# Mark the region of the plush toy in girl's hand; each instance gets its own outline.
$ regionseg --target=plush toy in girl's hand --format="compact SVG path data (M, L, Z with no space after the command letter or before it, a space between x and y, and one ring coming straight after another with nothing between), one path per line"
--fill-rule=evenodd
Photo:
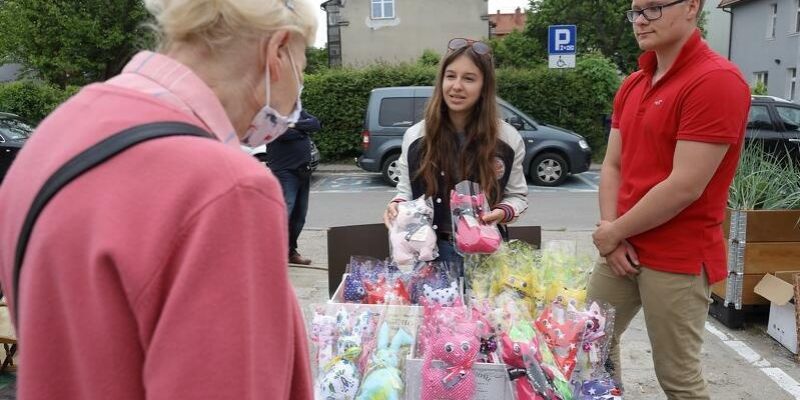
M430 261L438 258L438 251L436 243L437 239L436 233L432 227L433 213L433 208L430 204L430 200L421 197L415 200L398 204L397 215L391 228L390 235L390 240L393 260L400 266L410 265L417 261Z
M479 347L479 343L475 328L475 324L470 322L462 322L455 325L455 330L440 329L438 333L426 348L422 374L423 385L422 392L422 400L446 400L469 399L474 395L476 385L475 376L472 369Z
M401 352L403 347L409 346L414 343L414 338L400 327L389 345L389 325L384 322L380 329L378 337L378 345L372 356L370 370L364 379L357 397L358 400L401 400L404 388L404 384L400 368Z
M467 194L461 193L457 190L452 190L450 201L456 249L463 254L485 254L494 253L500 246L502 238L496 226L484 223L481 218L488 207L484 194L480 191L473 194Z

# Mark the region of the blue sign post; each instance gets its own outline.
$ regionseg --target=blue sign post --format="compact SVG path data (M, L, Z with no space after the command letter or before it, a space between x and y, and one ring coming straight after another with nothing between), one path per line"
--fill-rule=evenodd
M548 42L549 68L563 69L564 68L575 68L577 44L577 29L576 25L552 25L548 27Z

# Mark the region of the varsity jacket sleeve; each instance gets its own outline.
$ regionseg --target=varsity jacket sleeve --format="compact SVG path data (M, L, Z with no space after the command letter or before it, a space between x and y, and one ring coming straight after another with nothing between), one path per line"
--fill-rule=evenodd
M424 129L421 122L409 128L404 135L401 147L401 154L397 162L399 177L399 181L397 187L397 193L392 201L397 202L412 200L412 191L408 163L408 155L411 144L421 137L421 133Z
M522 163L525 156L525 144L519 132L507 123L501 122L501 128L500 139L509 144L514 150L514 158L511 171L508 182L504 190L504 194L502 200L494 208L504 210L506 217L502 222L507 223L513 222L528 209L528 202L527 198L528 188L525 178Z

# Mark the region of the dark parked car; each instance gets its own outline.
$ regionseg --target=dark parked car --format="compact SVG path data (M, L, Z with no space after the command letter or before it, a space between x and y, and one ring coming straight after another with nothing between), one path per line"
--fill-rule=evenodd
M357 160L358 165L366 171L381 172L385 181L392 185L396 185L398 180L397 161L401 151L402 138L405 131L423 118L426 103L433 91L433 87L392 87L375 89L371 93L367 108L362 136L362 154ZM499 98L497 100L503 119L519 131L526 145L526 155L523 161L523 168L532 183L543 186L559 186L569 175L587 171L591 162L591 150L585 138L578 134L555 126L539 123L510 104Z
M0 113L0 182L1 182L14 159L26 140L29 138L33 128L15 115L6 113Z
M746 132L746 138L748 142L758 141L762 143L765 150L780 157L788 155L800 164L800 105L781 98L766 96L752 96Z

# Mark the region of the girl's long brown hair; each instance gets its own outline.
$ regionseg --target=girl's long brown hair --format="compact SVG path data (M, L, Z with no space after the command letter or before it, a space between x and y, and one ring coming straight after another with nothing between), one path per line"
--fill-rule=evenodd
M445 190L451 189L459 180L475 177L486 195L490 205L496 204L501 197L495 170L495 153L499 132L498 112L496 101L496 84L495 71L491 54L481 55L474 52L470 45L450 52L441 60L434 91L425 111L425 131L421 153L422 162L415 176L424 183L427 196L436 196L439 192L439 172L445 172L444 180ZM447 67L461 55L469 58L483 74L483 85L480 97L471 111L465 128L465 140L463 149L459 148L454 127L449 118L449 110L443 98L443 82Z

